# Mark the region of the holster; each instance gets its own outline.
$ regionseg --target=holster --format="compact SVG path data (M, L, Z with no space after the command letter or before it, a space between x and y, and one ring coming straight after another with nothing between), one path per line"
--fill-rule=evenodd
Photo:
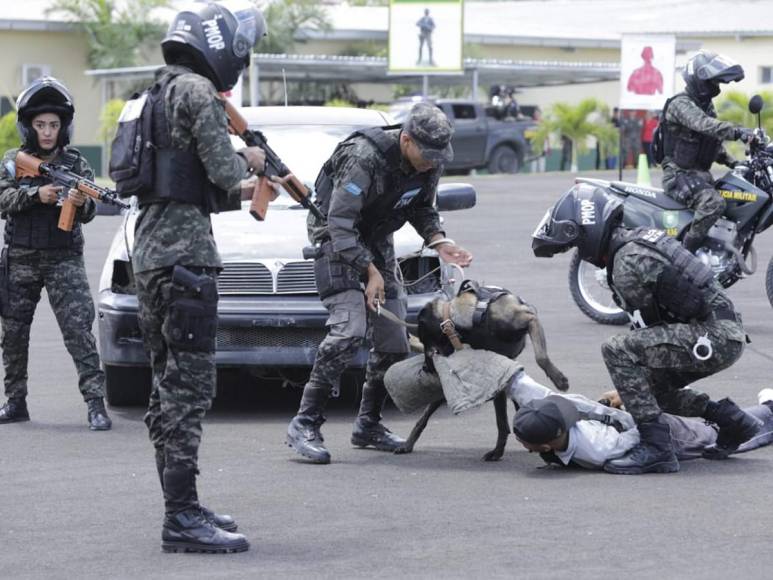
M11 311L10 304L10 291L9 286L10 282L8 256L8 249L6 245L0 253L0 316L4 317L8 317Z
M218 292L215 278L206 274L198 274L182 266L177 265L173 268L171 302L168 315L163 324L163 334L171 346L187 351L214 352L216 347Z
M346 290L355 289L360 290L362 287L360 274L355 268L335 257L331 242L325 242L319 249L318 255L315 259L314 266L315 279L320 298L323 299Z

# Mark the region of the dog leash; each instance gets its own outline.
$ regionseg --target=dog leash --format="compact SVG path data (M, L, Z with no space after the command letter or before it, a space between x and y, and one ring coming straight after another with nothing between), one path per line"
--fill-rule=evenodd
M418 331L418 325L409 323L406 322L387 309L382 307L380 302L377 303L376 311L377 315L385 318L396 324L403 326L413 331Z
M443 320L440 324L441 330L451 343L455 350L463 350L463 345L460 339L460 335L456 330L455 324L451 318L450 306L450 302L445 302L443 305Z

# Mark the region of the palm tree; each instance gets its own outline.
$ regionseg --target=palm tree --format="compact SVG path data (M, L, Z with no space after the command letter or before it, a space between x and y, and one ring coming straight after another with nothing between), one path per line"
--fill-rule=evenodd
M608 108L606 104L596 98L588 98L575 105L562 102L555 103L547 112L536 129L533 144L535 150L541 151L545 141L552 133L568 138L572 144L572 156L571 171L577 172L578 168L577 163L578 153L587 151L587 138L594 135L604 147L614 148L617 141L617 131L608 120Z
M757 116L748 111L748 103L750 99L746 94L739 91L727 91L717 103L717 110L718 118L722 120L729 121L741 126L755 128L758 123ZM764 91L760 93L764 104L761 114L762 126L769 135L773 129L773 92L769 91Z
M326 31L330 30L331 26L325 7L316 0L278 0L268 5L264 12L268 30L268 34L261 42L258 47L261 52L270 53L291 53L296 42L296 32L302 28Z
M116 0L55 0L46 12L63 14L74 20L87 34L89 45L89 65L93 68L105 68L124 67L136 65L140 59L144 47L161 40L166 25L153 19L151 12L156 8L169 6L171 0L125 0L118 9Z

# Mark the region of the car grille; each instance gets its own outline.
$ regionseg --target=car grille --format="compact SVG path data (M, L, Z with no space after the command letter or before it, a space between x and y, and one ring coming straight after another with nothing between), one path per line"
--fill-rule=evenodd
M286 264L278 272L275 290L273 272L262 263L226 263L218 279L218 290L221 295L261 295L284 294L316 294L317 290L314 277L313 262L298 261Z
M271 273L265 265L258 263L227 263L218 278L218 290L220 295L242 295L265 294L273 294L273 281Z
M277 348L299 347L304 348L317 348L326 335L326 328L315 329L291 327L275 328L263 328L245 327L243 328L218 328L217 335L217 348L221 350L264 347Z
M313 262L292 262L284 266L279 272L277 282L277 293L280 294L317 294L317 289L314 274Z

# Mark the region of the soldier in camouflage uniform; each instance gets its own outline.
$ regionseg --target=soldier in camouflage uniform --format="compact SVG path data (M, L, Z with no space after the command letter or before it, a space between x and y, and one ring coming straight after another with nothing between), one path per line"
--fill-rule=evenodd
M677 95L666 102L661 118L663 141L663 186L666 194L694 210L693 221L683 240L685 247L693 253L697 250L711 227L723 214L725 207L724 199L714 187L710 168L715 161L731 167L736 163L721 144L725 140L741 140L747 144L755 138L753 131L739 127L732 123L717 120L712 98L720 93L719 84L743 80L744 74L743 69L725 57L709 51L701 51L688 62L683 74L686 85L686 92Z
M722 459L757 432L759 422L728 399L713 403L707 395L686 387L695 381L714 374L732 365L742 354L746 335L732 303L707 266L662 231L644 228L629 230L621 227L622 204L591 184L578 184L563 196L550 211L534 235L533 250L538 257L548 257L576 246L582 259L600 268L607 268L608 280L618 303L631 317L633 332L612 337L602 345L602 353L614 385L640 430L641 441L630 453L605 465L605 470L614 473L676 472L679 468L669 433L669 425L661 417L663 411L678 415L702 417L720 427L717 442L703 454L707 458Z
M404 442L381 424L381 412L386 395L383 377L390 365L405 358L408 352L406 329L376 314L383 307L403 320L407 314L407 304L393 245L393 233L409 221L429 246L436 249L443 260L465 266L472 260L470 254L445 237L434 204L437 184L445 163L452 158L451 140L452 128L442 111L428 103L418 103L412 110L402 129L373 128L355 132L339 145L318 176L315 188L320 209L327 219L318 223L310 213L309 237L318 250L315 266L315 277L320 296L329 313L327 335L321 344L297 414L288 426L287 443L299 453L317 463L330 463L330 455L323 443L320 427L324 421L323 411L331 392L337 391L342 374L365 339L370 347L359 413L354 425L351 441L353 445L391 451ZM364 293L361 282L366 282Z
M63 188L52 183L46 177L26 177L16 180L15 161L19 148L5 153L0 170L0 211L6 220L1 280L6 295L2 301L2 339L5 393L9 400L0 409L0 423L30 420L26 404L30 329L36 307L45 288L68 350L74 361L79 377L79 388L87 405L87 420L91 430L110 430L111 422L104 405L105 382L92 329L95 313L83 259L83 237L81 225L92 220L96 212L95 201L74 189L65 194L77 208L74 225L70 233L57 228L60 210L58 203ZM17 103L17 126L22 142L21 150L53 164L58 164L88 179L93 179L93 173L87 161L77 149L68 146L72 133L74 109L70 94L63 84L51 77L44 77L33 82L19 97Z
M231 517L215 514L197 502L196 479L203 418L211 404L216 382L215 349L217 314L216 276L223 266L214 241L209 213L240 208L240 180L264 168L264 153L260 148L233 149L227 130L227 117L218 93L230 90L249 61L249 54L255 42L266 33L262 14L247 2L224 1L218 4L198 4L176 15L161 46L167 66L157 70L154 90L160 95L151 108L155 117L166 120L153 136L155 143L168 143L168 147L160 147L155 159L157 178L154 191L137 196L141 210L137 220L132 261L139 303L139 322L152 367L152 391L145 420L156 454L156 462L165 500L166 514L162 531L163 551L235 552L247 550L249 545ZM122 155L114 150L114 159Z

